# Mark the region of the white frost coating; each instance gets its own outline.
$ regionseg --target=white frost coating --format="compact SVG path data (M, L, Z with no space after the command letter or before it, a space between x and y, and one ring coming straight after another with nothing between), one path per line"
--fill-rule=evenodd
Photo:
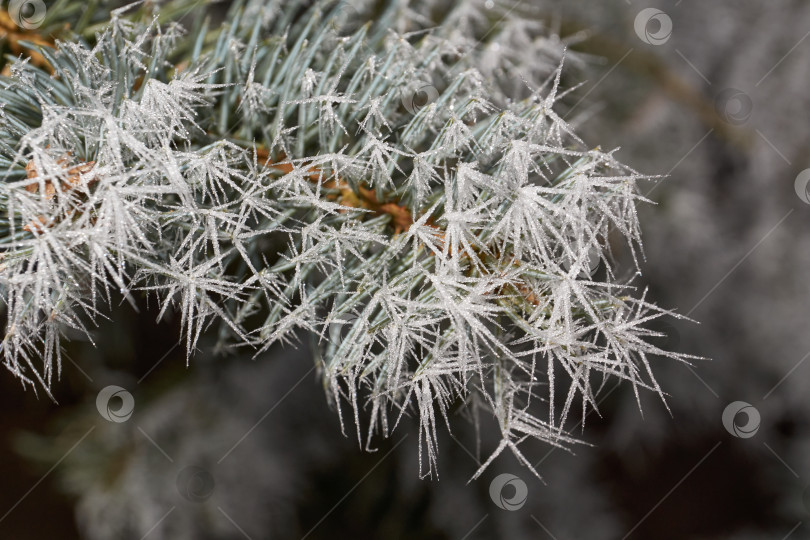
M24 381L48 390L60 365L60 341L69 327L86 333L116 293L129 297L143 290L159 299L161 318L172 306L179 314L189 358L206 329L219 336L221 348L247 344L260 353L275 343L295 340L302 328L319 338L319 368L338 409L348 400L359 440L389 434L405 412L420 418L420 447L428 475L436 471L438 423L448 421L450 407L462 403L474 413L495 416L503 439L475 476L506 448L531 468L518 446L529 437L558 446L573 442L563 428L572 408L595 409L597 391L610 375L664 396L650 369L651 354L686 360L648 343L650 321L663 314L614 274L607 237L623 237L635 257L641 241L635 208L639 175L607 153L585 147L559 113L561 63L522 100L511 100L493 77L494 66L517 58L509 40L525 44L530 28L491 42L482 54L465 53L464 27L478 24L469 5L431 35L374 37L365 26L343 39L332 39L333 24L296 25L283 40L267 29L268 42L248 48L253 20L181 71L166 61L181 37L179 30L114 20L91 52L73 43L60 46L52 79L30 64L17 64L13 79L0 81L3 110L0 156L8 171L0 196L11 218L2 236L3 266L0 282L8 320L2 351L5 366ZM432 103L403 107L403 100L429 84ZM347 321L337 342L328 338L334 321ZM604 269L594 281L588 271L596 255ZM538 77L527 74L523 89Z

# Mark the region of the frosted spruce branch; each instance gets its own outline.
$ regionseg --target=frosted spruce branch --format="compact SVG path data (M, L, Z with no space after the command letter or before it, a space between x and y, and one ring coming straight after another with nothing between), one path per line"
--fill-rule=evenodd
M189 358L205 332L218 336L218 350L247 345L259 354L275 343L294 341L307 331L316 341L318 368L340 416L351 415L359 441L390 433L406 412L418 415L425 475L436 470L438 429L456 405L495 417L503 440L478 473L507 448L530 468L518 445L530 437L558 446L574 442L563 427L572 409L595 410L597 390L612 376L665 397L651 370L650 356L687 359L651 345L649 323L666 312L638 297L628 280L616 277L608 239L623 237L635 261L641 240L636 212L638 173L616 161L612 153L586 147L560 115L562 60L540 77L532 72L507 84L495 66L508 60L519 66L515 35L538 43L537 27L496 34L504 45L500 56L456 31L476 7L451 12L438 28L425 32L412 4L393 2L375 24L349 24L343 3L236 4L217 33L200 20L193 31L117 11L92 42L71 41L40 49L46 67L19 60L1 81L0 204L9 218L0 225L3 264L0 281L7 322L1 350L6 367L24 383L48 390L61 368L61 342L69 331L92 337L92 326L116 296L152 295L159 303L161 317L178 312ZM410 34L385 32L390 20L398 20ZM598 260L604 269L596 281L588 271ZM419 92L432 100L423 106L413 105ZM512 99L516 80L525 97Z

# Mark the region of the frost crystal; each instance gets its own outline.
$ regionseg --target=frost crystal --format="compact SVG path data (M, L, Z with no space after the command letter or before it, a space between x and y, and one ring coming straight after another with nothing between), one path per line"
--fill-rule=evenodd
M308 331L318 340L318 368L341 415L351 415L360 440L390 434L404 413L418 416L425 475L436 471L438 429L459 406L495 417L503 440L476 475L506 448L531 468L518 446L529 437L562 446L573 441L563 427L572 409L597 409L597 391L610 376L665 395L651 374L651 355L685 358L650 345L648 323L665 312L636 297L628 281L615 276L609 244L623 237L635 257L641 243L635 207L641 176L603 151L586 148L559 114L561 57L539 77L536 57L518 85L505 82L497 67L520 69L527 46L550 57L557 53L528 26L499 32L479 52L465 36L480 34L481 8L467 2L431 32L423 32L417 4L400 6L400 20L413 25L396 35L383 32L385 20L341 34L343 11L323 1L296 18L297 2L283 16L271 17L258 1L229 15L229 26L210 43L188 41L178 28L116 17L91 46L65 43L47 55L54 75L26 62L16 63L10 78L0 78L0 155L6 181L0 184L0 200L9 217L2 229L2 293L7 319L2 351L5 366L23 381L48 391L60 364L60 343L69 329L86 333L116 295L148 294L157 298L162 314L179 313L189 358L206 329L219 327L220 349L245 344L260 352ZM194 47L193 63L181 66L171 62L180 47ZM418 107L413 91L431 99ZM598 281L588 270L599 262Z

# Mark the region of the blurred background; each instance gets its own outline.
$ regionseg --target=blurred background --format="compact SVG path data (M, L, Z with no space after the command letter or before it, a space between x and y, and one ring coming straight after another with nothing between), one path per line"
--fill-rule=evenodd
M354 538L747 539L810 538L810 287L810 201L807 188L810 164L810 3L803 0L549 1L523 0L541 6L537 20L569 47L566 84L586 82L567 97L566 112L587 144L617 151L620 160L641 172L662 177L641 186L652 203L640 208L646 258L637 285L649 287L648 299L695 320L661 323L663 347L703 357L688 367L661 359L654 367L671 411L653 395L641 395L642 416L630 387L608 384L600 395L600 414L587 415L584 431L572 422L571 431L587 443L567 452L536 444L524 450L543 477L542 483L506 454L477 481L468 483L482 456L472 427L459 420L440 436L439 478L419 479L417 431L407 420L369 452L359 447L350 424L343 436L336 412L327 404L306 336L297 347L278 348L253 360L249 354L215 355L206 347L187 364L176 324L154 322L156 315L145 302L138 313L123 305L94 334L95 343L71 342L54 395L59 404L23 388L9 375L2 376L0 435L0 538L169 538L173 539ZM95 403L100 389L116 384L134 398L134 413L125 422L105 421ZM521 2L490 1L482 4L510 9ZM494 446L485 433L482 448Z

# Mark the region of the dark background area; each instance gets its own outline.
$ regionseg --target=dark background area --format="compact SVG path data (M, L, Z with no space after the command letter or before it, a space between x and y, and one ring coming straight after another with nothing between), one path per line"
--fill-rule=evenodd
M600 394L600 414L588 415L584 432L572 421L572 433L586 441L571 453L531 443L524 450L544 479L542 483L506 454L477 481L467 483L481 460L473 428L461 419L440 436L439 478L419 480L417 427L406 419L370 453L358 447L348 410L345 437L314 370L306 336L299 347L278 348L253 360L247 351L222 356L201 352L186 367L185 350L175 345L178 328L171 323L153 323L156 314L144 302L138 314L124 304L94 334L95 345L78 339L69 345L60 381L53 386L58 405L19 386L10 374L2 377L0 440L0 538L81 538L130 538L128 530L150 531L146 538L372 538L737 539L810 537L810 374L808 326L810 319L810 207L796 194L795 179L809 164L810 3L798 0L753 1L735 0L661 2L579 0L547 3L549 28L564 37L584 32L571 46L570 82L588 81L568 98L569 113L587 144L619 149L617 157L642 172L667 177L641 186L653 202L640 208L646 258L637 284L650 287L648 298L697 321L672 320L660 328L670 336L661 342L679 351L707 358L690 368L662 359L654 367L672 413L653 394L641 395L642 416L630 388L609 383ZM111 383L129 389L136 402L134 417L122 424L106 422L94 407L98 391ZM489 494L490 483L501 473L515 474L529 488L525 506L513 512L499 508ZM722 423L723 410L736 400L750 404L761 416L757 432L748 438L734 436ZM633 26L637 16L652 5L672 21L672 34L660 44L647 43ZM652 20L646 31L658 36L662 29ZM182 474L191 465L197 475Z

